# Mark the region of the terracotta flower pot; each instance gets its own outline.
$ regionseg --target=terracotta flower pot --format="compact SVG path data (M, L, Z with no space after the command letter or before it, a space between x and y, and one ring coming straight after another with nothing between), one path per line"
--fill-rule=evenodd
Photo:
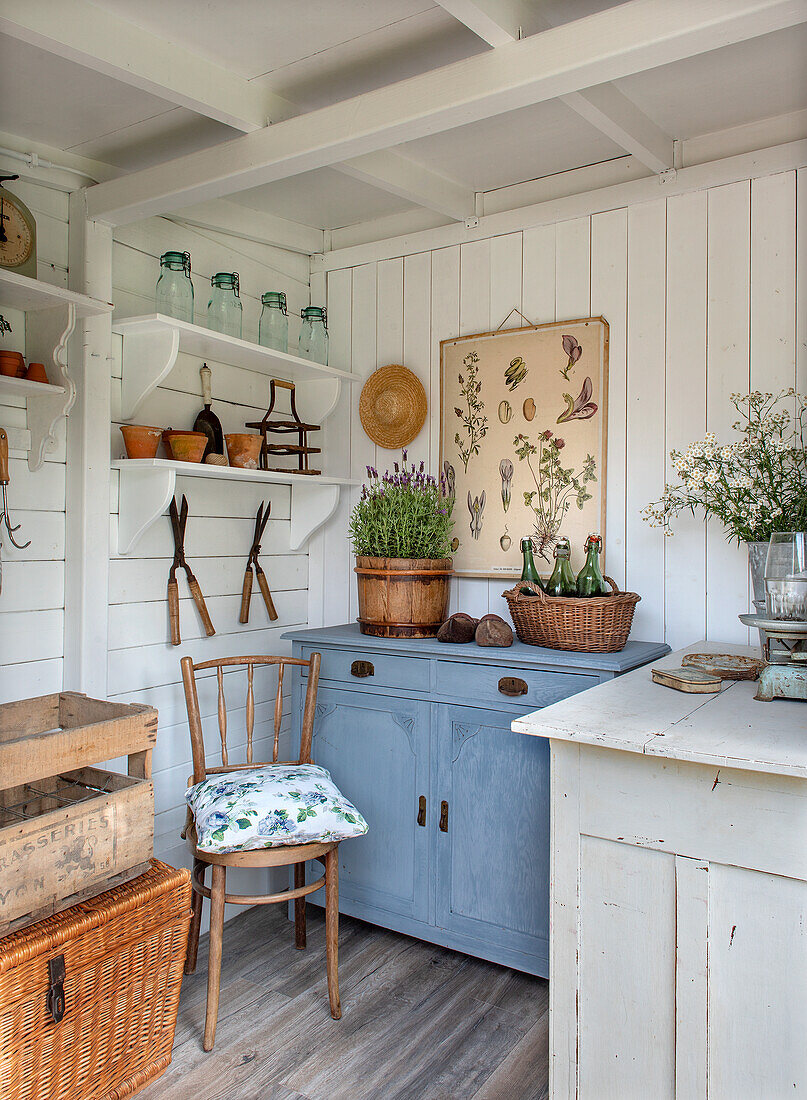
M155 458L162 434L161 429L155 427L140 425L122 425L120 429L123 437L128 459L151 459Z
M453 572L451 559L403 559L360 556L356 560L360 631L365 634L387 637L425 638L435 636L448 613L450 581Z
M0 374L10 377L24 377L25 367L24 359L21 353L2 349L0 349Z
M170 452L172 458L177 461L200 463L202 459L207 443L207 436L204 432L182 431L171 431L163 434L163 440L168 434L168 439L166 445Z
M235 433L225 435L226 443L230 466L245 469L257 470L262 441L262 437L255 433Z
M25 378L30 381L34 381L39 383L48 384L49 380L46 372L44 364L37 362L31 362L25 373Z

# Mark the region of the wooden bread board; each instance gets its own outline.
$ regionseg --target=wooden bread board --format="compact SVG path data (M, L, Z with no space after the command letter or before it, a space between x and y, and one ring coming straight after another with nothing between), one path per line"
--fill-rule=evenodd
M721 691L721 681L718 677L694 667L680 667L669 669L652 669L652 682L686 693L715 693Z

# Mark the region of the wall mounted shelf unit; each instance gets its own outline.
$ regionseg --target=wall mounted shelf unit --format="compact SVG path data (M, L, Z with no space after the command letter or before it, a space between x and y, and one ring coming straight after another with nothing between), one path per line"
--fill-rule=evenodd
M273 471L247 470L229 467L155 459L123 459L112 462L112 467L120 472L119 495L118 554L129 554L142 535L166 510L174 495L177 476L206 478L221 481L236 481L244 483L285 485L291 486L291 531L290 546L293 551L301 549L313 533L329 519L336 509L341 488L360 484L357 480L319 475L315 476Z
M333 411L339 398L342 382L352 382L357 376L335 367L317 364L295 355L278 351L196 325L156 313L113 321L113 331L123 336L121 419L131 420L144 400L170 373L180 352L197 356L201 359L237 367L270 377L278 377L295 383L307 417L321 423Z
M15 432L11 448L28 450L28 466L33 472L41 467L46 451L55 447L55 429L60 419L67 415L75 400L75 384L68 374L66 350L69 337L73 333L77 319L112 313L112 304L56 286L0 269L0 309L13 309L25 312L25 351L29 362L43 362L49 377L57 380L55 384L46 385L0 376L0 393L26 398L28 432Z

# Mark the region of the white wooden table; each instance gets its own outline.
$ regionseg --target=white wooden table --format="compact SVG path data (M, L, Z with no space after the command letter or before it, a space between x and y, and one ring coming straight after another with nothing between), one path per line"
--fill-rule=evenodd
M653 684L648 666L515 721L512 729L551 741L550 1092L553 1100L663 1100L668 1097L719 1100L775 1100L807 1094L807 704L789 701L755 702L755 683L730 683L717 695L688 695ZM759 654L745 647L698 643L689 650ZM684 649L657 662L656 667L680 665Z

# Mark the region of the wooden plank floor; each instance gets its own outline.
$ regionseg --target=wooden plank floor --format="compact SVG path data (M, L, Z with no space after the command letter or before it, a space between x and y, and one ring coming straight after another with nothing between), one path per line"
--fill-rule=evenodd
M138 1095L144 1100L431 1100L541 1100L548 1096L548 982L344 917L340 928L340 990L344 1016L338 1022L330 1018L325 977L324 926L320 909L309 907L308 948L305 952L294 949L292 926L278 907L254 907L225 925L220 1011L215 1050L205 1055L201 1045L205 1006L207 953L206 936L200 943L197 973L184 979L172 1064L161 1078Z

